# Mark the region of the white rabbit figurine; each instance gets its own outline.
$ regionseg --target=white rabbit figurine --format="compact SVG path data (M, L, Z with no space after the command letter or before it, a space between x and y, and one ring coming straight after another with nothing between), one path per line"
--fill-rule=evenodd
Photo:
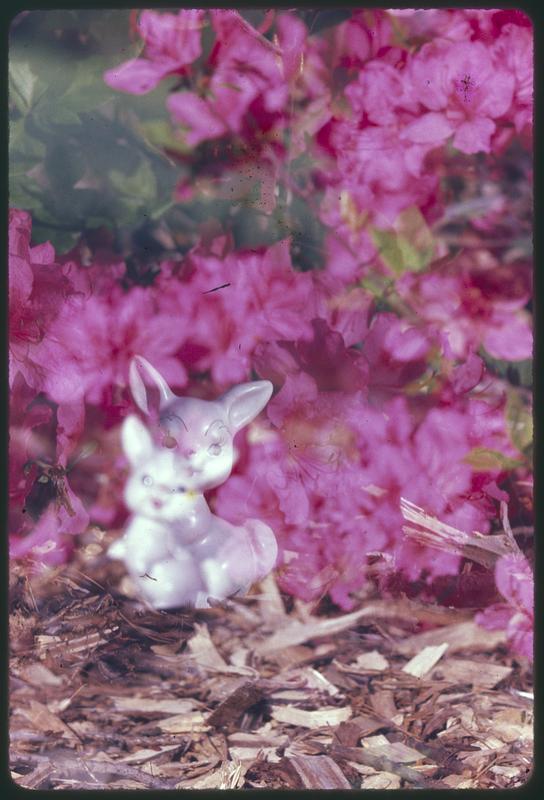
M146 426L134 415L127 416L122 426L122 446L132 469L125 488L125 501L133 514L122 537L109 548L109 557L123 559L137 590L157 609L189 605L208 607L208 598L221 599L245 591L274 567L277 555L277 543L272 530L263 522L250 519L242 526L235 526L211 513L202 492L222 484L230 474L233 464L233 440L235 433L252 420L267 403L272 391L272 384L267 381L250 382L234 387L216 401L207 401L196 398L181 398L173 394L160 374L142 357L136 356L131 365L130 383L134 399L143 412L148 413L147 393L137 367L145 370L160 391L159 428L162 432L162 442L157 444Z

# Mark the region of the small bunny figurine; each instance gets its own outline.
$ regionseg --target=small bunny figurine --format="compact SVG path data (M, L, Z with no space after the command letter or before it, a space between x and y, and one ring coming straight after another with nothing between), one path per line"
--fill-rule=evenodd
M108 556L123 560L138 590L157 609L188 605L208 607L208 598L223 599L233 594L245 592L253 582L265 576L274 566L277 555L277 543L272 530L262 522L250 519L242 526L235 526L211 513L202 492L224 483L233 467L233 440L235 433L252 420L267 403L272 391L272 384L267 381L250 382L234 387L216 401L179 397L173 394L162 376L142 357L136 356L131 364L130 385L135 401L142 411L149 414L146 389L137 369L142 367L160 391L159 428L163 433L162 444L156 444L150 432L137 416L131 415L124 420L121 433L122 446L132 468L125 490L125 500L133 515L122 537L109 548Z

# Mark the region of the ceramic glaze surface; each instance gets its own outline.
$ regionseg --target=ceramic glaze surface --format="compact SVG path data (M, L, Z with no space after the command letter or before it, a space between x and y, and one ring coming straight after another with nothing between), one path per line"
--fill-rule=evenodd
M143 357L136 356L131 365L130 386L136 403L144 413L149 414L148 396L140 370L154 383L160 394L157 442L140 418L132 414L124 420L121 433L123 449L129 461L131 471L125 487L125 501L132 514L123 536L110 547L109 556L123 560L139 593L157 609L186 605L209 607L208 598L221 599L245 591L274 567L277 556L277 544L273 531L261 521L250 519L242 526L235 526L211 513L203 493L223 483L231 473L234 459L233 439L236 432L253 420L269 401L273 385L267 381L250 382L234 387L216 401L176 397L161 376Z

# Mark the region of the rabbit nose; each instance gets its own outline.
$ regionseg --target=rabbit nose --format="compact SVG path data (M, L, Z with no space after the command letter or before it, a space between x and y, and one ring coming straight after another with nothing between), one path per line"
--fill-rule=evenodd
M191 457L192 456L196 453L196 449L192 446L190 445L183 445L179 447L181 451L183 456L187 457Z

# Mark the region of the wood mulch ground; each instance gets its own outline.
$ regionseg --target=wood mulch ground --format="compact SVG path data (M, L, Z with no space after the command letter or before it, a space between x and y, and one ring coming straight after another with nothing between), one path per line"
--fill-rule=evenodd
M71 565L31 579L21 567L12 567L10 642L11 647L10 726L12 779L21 786L40 789L289 788L514 788L528 781L533 761L533 701L530 664L507 653L502 634L487 632L471 622L471 613L410 602L367 598L356 610L347 614L282 597L271 575L251 595L200 611L158 612L144 608L118 590L124 586L122 565L104 561L102 534L96 530L96 541L88 541Z

